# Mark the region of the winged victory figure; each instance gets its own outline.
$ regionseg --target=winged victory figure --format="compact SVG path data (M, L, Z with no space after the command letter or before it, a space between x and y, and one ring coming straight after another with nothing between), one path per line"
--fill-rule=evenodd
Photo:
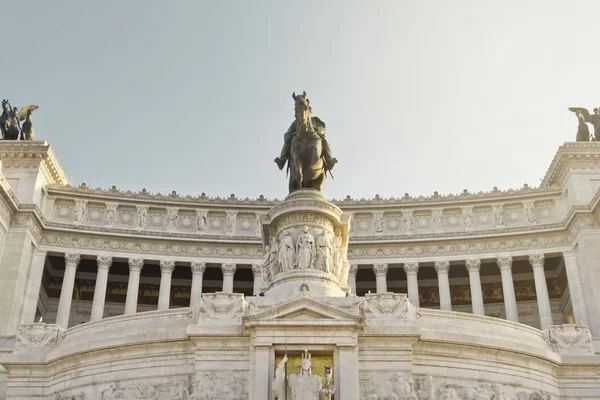
M575 113L579 121L577 134L576 141L588 141L592 139L596 141L600 141L600 108L594 108L593 110L594 114L590 114L590 113L586 108L578 107L572 107L568 110ZM591 137L587 123L591 123L594 128L594 133L593 137Z

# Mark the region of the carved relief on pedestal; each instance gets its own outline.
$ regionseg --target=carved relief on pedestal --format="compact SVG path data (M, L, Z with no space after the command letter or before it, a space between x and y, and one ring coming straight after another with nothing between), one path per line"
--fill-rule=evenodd
M592 338L589 328L584 325L564 324L562 325L555 325L549 326L545 333L545 340L554 352L563 355L593 355Z
M198 378L192 383L192 391L189 398L191 400L207 400L211 399L220 400L248 400L248 379L245 372L239 371L201 371L197 373Z
M190 312L192 319L231 320L239 321L246 311L247 303L244 298L244 295L240 293L226 293L219 292L215 293L211 293L203 294L201 299L197 305L193 307Z
M116 384L114 383L108 385L108 387L100 391L101 395L100 400L115 400L119 399L128 400L146 399L165 400L185 400L192 399L191 394L191 389L190 380L188 376L182 377L167 377L167 380L157 383L137 382L124 384L120 382ZM71 399L71 397L66 397L66 399Z
M35 323L30 325L23 325L17 330L16 337L16 342L15 353L43 353L52 350L58 346L64 337L64 330L56 324Z
M415 384L410 375L398 372L396 373L381 373L376 375L370 374L361 374L360 381L360 400L387 399L419 400L416 391Z
M365 299L361 306L361 311L368 321L375 322L381 322L392 321L404 323L412 323L419 315L418 310L409 302L406 294L388 293L377 293L375 294L369 293L365 295Z

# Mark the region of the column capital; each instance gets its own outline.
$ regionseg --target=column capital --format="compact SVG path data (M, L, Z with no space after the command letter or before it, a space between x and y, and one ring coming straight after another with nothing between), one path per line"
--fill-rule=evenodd
M481 263L481 260L479 259L472 259L468 260L465 260L465 264L468 271L470 272L474 271L479 272Z
M173 271L175 267L175 262L172 260L160 260L159 263L160 265L161 273L167 273L172 274Z
M233 276L235 274L236 268L237 270L236 264L222 264L221 266L222 272L224 276L229 275Z
M351 264L349 270L349 275L352 276L356 276L358 269L358 264Z
M404 263L403 267L406 274L407 275L417 275L418 273L419 267L419 263L417 262L413 262L409 263Z
M450 266L450 262L448 261L438 261L434 262L434 268L439 276L440 273L446 273L446 275L449 271Z
M251 267L254 277L261 276L262 276L262 266L259 264L252 264L252 267Z
M376 276L382 275L385 276L387 275L388 268L388 264L374 264L373 266L373 270Z
M135 271L140 272L142 269L144 264L144 260L142 259L130 258L128 261L130 273L131 271Z
M500 270L511 270L512 268L512 261L513 261L511 256L507 256L509 257L501 257L497 258L497 264Z
M112 257L110 256L97 256L97 267L99 270L102 269L108 269L111 267L112 263Z
M198 274L203 275L205 271L206 267L206 262L194 261L192 262L191 263L191 268L193 275L197 275Z
M545 258L544 254L535 254L529 256L529 262L533 269L534 268L539 268L539 267L543 268L544 266L544 262Z
M74 266L76 269L80 261L81 256L77 253L65 253L65 258L66 266Z

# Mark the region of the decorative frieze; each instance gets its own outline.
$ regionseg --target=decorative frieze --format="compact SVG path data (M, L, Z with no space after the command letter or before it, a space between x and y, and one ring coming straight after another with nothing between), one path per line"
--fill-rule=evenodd
M593 355L594 351L592 345L592 337L589 329L586 325L564 324L562 325L555 325L549 326L545 333L545 340L554 352L563 355Z
M20 353L43 354L52 350L58 346L64 337L65 332L58 324L35 323L30 325L23 325L17 330L16 337L16 342L15 353Z

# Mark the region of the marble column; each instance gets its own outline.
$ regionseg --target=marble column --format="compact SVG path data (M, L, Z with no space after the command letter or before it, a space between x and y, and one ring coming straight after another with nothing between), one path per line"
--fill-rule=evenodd
M160 284L158 306L157 310L165 310L169 309L171 286L171 280L173 271L175 267L175 262L171 260L160 260L161 278Z
M469 273L470 282L470 286L472 305L473 314L478 315L485 315L484 308L483 297L481 285L480 274L480 270L481 260L477 259L472 259L470 260L466 260L466 267Z
M352 294L356 294L356 277L358 269L358 265L356 264L355 264L350 265L347 281L347 284L350 288L350 293Z
M97 274L92 306L90 321L95 321L103 318L107 286L108 276L109 270L112 264L112 257L108 256L97 256Z
M262 268L261 265L257 264L252 264L253 279L254 277L253 294L254 296L258 296L261 291L263 284L262 272Z
M577 246L574 251L564 252L563 256L568 283L575 323L579 324L581 321L582 323L589 326L590 322L587 313L585 300L582 294L583 286L581 280L577 263Z
M512 274L512 257L502 257L497 259L497 264L500 270L501 274L503 293L506 315L506 319L515 322L519 322L517 305Z
M139 288L141 270L142 270L144 264L142 259L128 259L129 269L129 275L125 308L124 315L135 314L137 311L137 307Z
M192 277L191 291L190 302L190 307L196 305L200 301L202 293L203 275L205 271L206 267L206 263L197 261L191 263Z
M65 262L66 262L61 291L57 315L56 320L56 324L60 325L64 329L68 328L75 278L76 272L80 259L80 254L66 253L65 256Z
M222 264L221 268L223 275L223 287L222 291L226 293L233 293L233 284L234 276L236 269L236 264Z
M409 301L416 307L419 307L419 302L418 279L418 273L419 265L416 261L412 263L404 263L404 270L406 274L407 278L408 296Z
M387 277L388 264L373 264L373 270L375 274L376 278L376 289L377 293L382 293L387 292L387 284L386 275Z
M450 265L449 261L438 261L434 263L434 267L437 273L438 279L439 292L440 304L440 310L452 311L451 299L451 295L449 281L449 271Z
M529 261L533 270L538 307L540 316L541 329L544 330L549 326L553 324L550 302L544 270L544 260L545 258L543 254L537 254L535 255L529 255Z

